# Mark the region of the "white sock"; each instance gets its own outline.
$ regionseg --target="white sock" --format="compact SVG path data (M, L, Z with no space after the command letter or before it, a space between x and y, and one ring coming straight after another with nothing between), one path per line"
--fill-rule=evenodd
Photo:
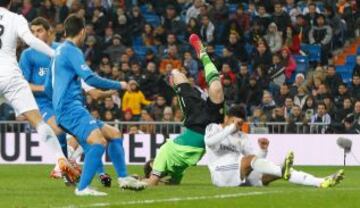
M55 154L55 156L57 160L61 158L66 158L62 151L60 144L57 137L51 128L47 124L42 121L37 125L36 129L42 140L48 147L53 154Z
M72 154L69 158L76 161L79 157L80 158L83 152L83 148L79 145L77 148Z
M57 162L53 170L57 171L61 171L60 167L59 166Z
M319 178L307 173L300 171L294 170L294 168L291 172L291 175L289 181L290 183L299 184L303 185L310 186L320 187L320 185L324 180L323 178Z
M282 170L280 166L276 165L272 162L268 160L260 158L254 158L251 163L251 168L252 166L253 170L258 172L262 174L266 174L274 176L282 177Z
M68 158L71 159L72 159L72 156L75 151L71 145L68 145L67 148L68 154Z

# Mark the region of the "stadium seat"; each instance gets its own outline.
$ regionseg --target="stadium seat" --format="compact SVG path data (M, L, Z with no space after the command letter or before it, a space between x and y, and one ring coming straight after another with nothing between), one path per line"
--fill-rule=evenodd
M349 55L348 57L347 55L346 61L346 65L355 66L356 64L356 55Z
M235 13L237 9L238 5L239 4L229 4L228 7L230 15L231 14Z
M357 49L357 55L360 55L360 45Z
M306 73L309 66L309 60L307 56L298 55L294 55L294 57L296 61L297 64L296 73L304 73L304 74Z
M144 45L143 40L141 36L135 36L134 38L133 36L132 45L135 46L143 46Z
M253 53L253 52L255 49L256 48L252 45L248 43L246 43L245 46L246 51L248 55L249 58Z
M305 52L309 57L309 61L313 62L319 62L321 58L321 49L320 45L306 44L301 44L301 50Z
M224 45L215 45L215 54L219 56L222 56L224 47Z
M346 73L344 74L348 73L352 73L352 68L348 65L336 65L336 72L341 74Z
M144 58L146 54L147 48L148 47L140 46L135 46L133 47L134 49L135 54L142 58Z
M341 77L342 77L344 83L348 84L352 82L352 73L341 73Z
M152 14L146 14L148 15L144 15L144 17L147 23L151 24L154 27L158 27L160 24L161 23L160 20L159 16Z
M317 8L322 12L326 11L325 10L324 3L320 1L317 1L316 4Z

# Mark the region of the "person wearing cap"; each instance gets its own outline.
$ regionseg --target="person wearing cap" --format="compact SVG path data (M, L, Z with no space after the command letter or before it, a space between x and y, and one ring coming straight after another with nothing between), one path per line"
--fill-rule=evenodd
M293 84L290 88L290 95L294 96L298 93L298 89L302 86L303 86L305 81L305 76L301 73L297 73L299 74L296 74L294 83Z
M111 43L111 45L109 46L103 51L104 53L109 55L111 61L113 62L117 61L118 58L123 54L125 50L125 46L122 44L121 40L121 36L119 34L115 34L112 38Z

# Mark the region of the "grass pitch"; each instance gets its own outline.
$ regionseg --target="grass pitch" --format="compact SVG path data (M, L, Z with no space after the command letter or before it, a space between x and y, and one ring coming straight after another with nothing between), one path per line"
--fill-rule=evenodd
M207 207L205 208L220 207L248 207L255 208L259 207L274 208L360 208L360 167L345 167L345 179L342 184L334 188L328 189L319 189L311 187L306 187L289 184L284 181L278 181L272 184L268 187L260 188L253 187L225 188L219 188L215 187L210 184L210 178L206 167L195 167L188 170L182 185L178 186L165 186L150 188L140 192L127 191L121 190L116 186L115 179L112 188L103 188L98 181L93 181L93 185L102 191L109 193L109 196L100 198L90 197L75 197L73 187L65 187L61 180L55 180L47 178L52 166L38 165L0 165L0 208L6 208L10 207L19 208L32 207L39 208L43 207L62 208L120 207L154 207L158 208L167 207L175 208L179 207L188 208ZM326 176L336 171L339 167L297 167L300 169L311 173L317 176ZM133 166L128 168L130 173L142 174L142 167L138 166ZM115 176L113 168L108 165L107 170L113 176Z

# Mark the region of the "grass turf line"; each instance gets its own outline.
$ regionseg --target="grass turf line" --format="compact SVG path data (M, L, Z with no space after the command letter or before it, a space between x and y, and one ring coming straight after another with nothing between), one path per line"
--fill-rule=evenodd
M74 187L65 187L62 181L50 179L48 176L52 166L38 165L0 165L0 207L12 207L16 208L35 207L73 208L90 207L155 207L159 208L171 206L173 208L182 207L186 208L193 207L235 207L243 206L247 207L288 208L317 208L321 207L330 208L335 207L360 208L360 167L346 167L345 172L346 177L343 183L337 187L330 189L319 189L294 185L283 181L274 182L271 186L263 188L250 187L232 188L218 188L211 185L208 171L206 167L196 167L189 169L181 186L164 186L147 189L141 192L124 191L119 189L116 184L115 175L113 168L109 166L105 167L113 177L113 186L110 188L103 188L98 181L93 180L93 185L102 191L109 193L109 196L100 198L90 197L76 197L73 193ZM297 167L300 169L311 173L317 176L325 176L331 174L336 171L339 167ZM133 173L141 174L142 167L138 166L130 166L128 172ZM143 203L145 201L151 203Z

